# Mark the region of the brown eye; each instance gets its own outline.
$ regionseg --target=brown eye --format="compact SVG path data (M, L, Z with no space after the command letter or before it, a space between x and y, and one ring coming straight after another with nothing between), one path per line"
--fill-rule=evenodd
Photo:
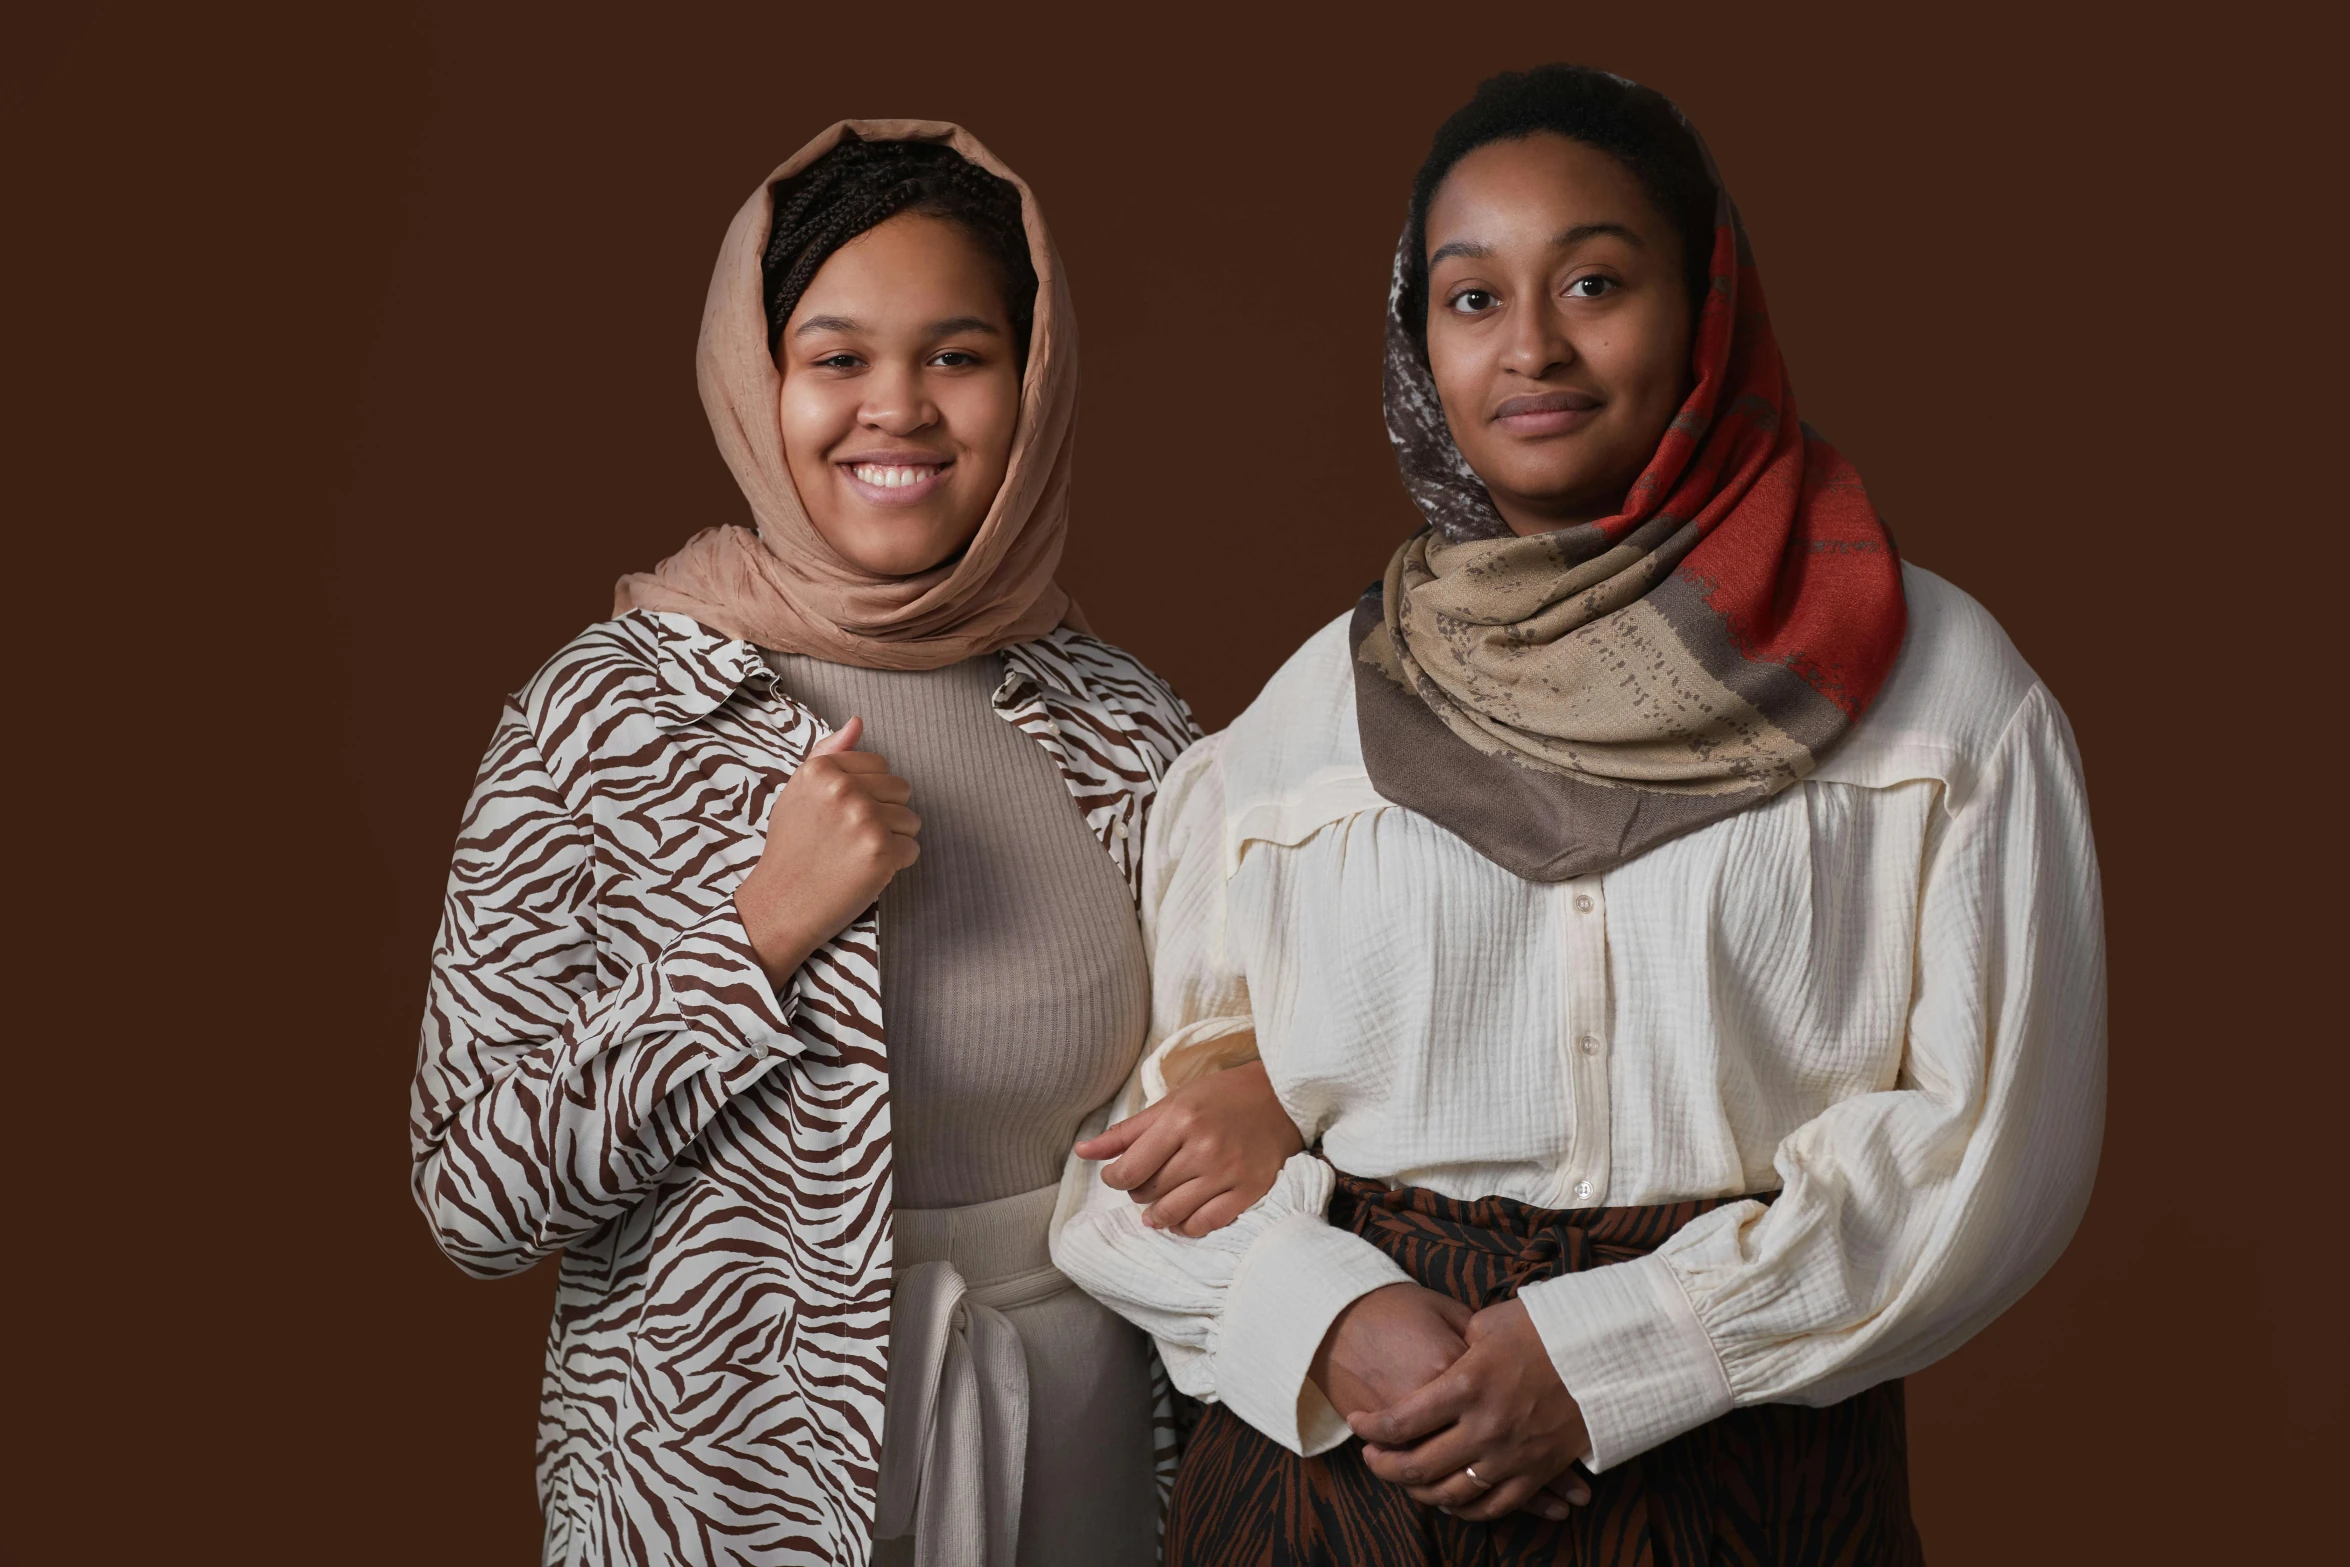
M1612 292L1619 286L1616 280L1600 275L1588 275L1576 279L1568 285L1567 293L1570 298L1590 299L1602 297L1607 293Z
M1469 314L1482 313L1492 308L1497 302L1496 297L1488 291L1480 289L1467 289L1448 300L1448 307L1458 313Z

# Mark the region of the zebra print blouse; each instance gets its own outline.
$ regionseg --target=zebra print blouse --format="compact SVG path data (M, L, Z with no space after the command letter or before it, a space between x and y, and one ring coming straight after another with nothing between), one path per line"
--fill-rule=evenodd
M779 991L759 967L730 895L758 857L774 797L824 726L779 688L756 648L674 614L637 611L587 629L508 703L482 766L455 851L412 1093L413 1190L443 1250L468 1274L499 1277L562 1252L542 1401L537 1460L547 1563L863 1564L869 1553L886 1378L892 1261L890 1112L874 921L870 912L817 952ZM1122 650L1066 628L1008 650L994 709L1048 752L1101 844L1136 888L1148 811L1166 768L1199 733L1181 699Z

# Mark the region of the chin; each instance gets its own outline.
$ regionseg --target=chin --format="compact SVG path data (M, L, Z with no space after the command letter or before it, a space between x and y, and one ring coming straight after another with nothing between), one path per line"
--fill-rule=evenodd
M1524 484L1511 486L1527 510L1546 516L1569 516L1587 512L1596 489L1583 474L1561 477L1555 474L1526 475Z
M887 524L851 530L848 538L836 541L835 547L859 568L879 576L911 576L933 568L955 554L962 544L951 528L915 528L903 519Z

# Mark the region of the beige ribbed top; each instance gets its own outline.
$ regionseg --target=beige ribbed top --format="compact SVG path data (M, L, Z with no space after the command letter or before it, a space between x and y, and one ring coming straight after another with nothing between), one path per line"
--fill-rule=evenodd
M1050 757L994 711L990 699L1005 675L1001 659L989 654L927 672L882 671L770 652L784 689L836 727L854 714L867 723L860 748L879 753L913 786L912 806L922 818L920 860L892 881L880 904L882 1014L890 1058L896 1203L909 1208L955 1207L1029 1192L1059 1179L1080 1121L1118 1091L1139 1054L1147 1021L1148 977L1134 907L1122 876L1086 825Z

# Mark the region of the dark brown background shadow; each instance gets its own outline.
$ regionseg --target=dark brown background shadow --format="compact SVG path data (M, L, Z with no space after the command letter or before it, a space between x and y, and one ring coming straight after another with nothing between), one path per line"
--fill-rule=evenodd
M2346 1457L2337 1199L2345 1032L2328 988L2340 926L2338 616L2340 280L2320 41L2258 5L2054 16L2044 6L1937 8L1931 22L1853 6L1177 8L1105 21L1093 8L848 4L511 16L383 4L345 15L104 6L13 21L4 43L9 540L17 563L12 1152L16 1197L9 1560L521 1563L536 1559L531 1440L550 1273L469 1284L435 1252L405 1193L404 1093L449 839L501 695L608 603L612 579L744 509L711 445L692 385L692 339L717 240L769 166L835 116L911 113L968 123L1041 192L1073 275L1085 350L1084 456L1065 578L1104 634L1138 651L1220 725L1305 634L1345 607L1411 523L1378 424L1378 318L1406 184L1433 126L1489 71L1564 56L1633 74L1676 96L1707 133L1746 211L1806 415L1855 458L1910 556L1984 600L2063 700L2080 734L2106 878L2112 962L2112 1120L2095 1204L2055 1273L1979 1339L1911 1384L1915 1485L1937 1563L2241 1561L2311 1556Z

